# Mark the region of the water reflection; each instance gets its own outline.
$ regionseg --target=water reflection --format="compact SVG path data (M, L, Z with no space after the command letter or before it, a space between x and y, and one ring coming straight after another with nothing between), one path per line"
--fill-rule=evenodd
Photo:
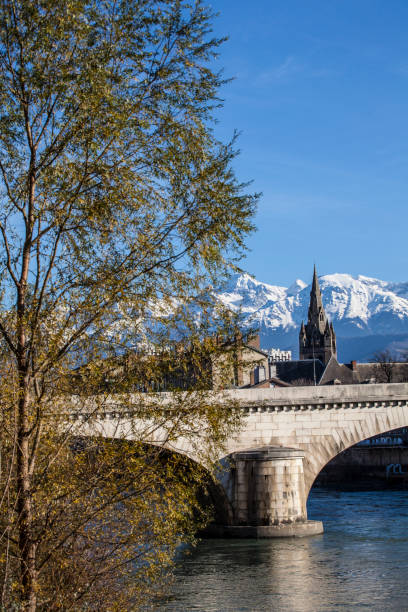
M161 607L161 611L240 612L270 611L310 612L365 609L378 611L390 608L395 611L408 611L408 601L405 593L408 571L408 492L337 493L328 491L314 491L309 503L309 517L324 520L326 531L324 535L300 540L206 540L179 564L172 600Z

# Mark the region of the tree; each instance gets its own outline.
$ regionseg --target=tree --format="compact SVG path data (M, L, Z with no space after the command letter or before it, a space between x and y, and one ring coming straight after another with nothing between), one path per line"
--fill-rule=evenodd
M378 365L373 366L373 372L377 383L378 382L384 382L389 383L393 382L395 366L396 360L394 355L388 350L385 350L376 352L371 360L373 363Z
M220 406L197 380L198 391L176 392L173 400L150 396L148 402L133 399L129 410L135 418L149 414L149 425L136 431L129 416L133 447L102 438L94 429L94 443L82 439L77 417L85 414L88 428L114 397L123 407L131 401L123 389L139 388L138 369L126 368L95 396L107 365L142 345L146 356L156 354L175 340L196 345L213 330L211 289L241 256L258 196L248 195L233 174L234 142L221 144L210 126L223 78L210 67L221 41L210 36L212 13L198 0L192 5L181 0L3 0L0 10L0 229L2 242L0 334L1 338L1 527L2 607L27 609L101 609L124 609L127 596L134 607L146 595L194 516L194 491L203 481L202 471L195 463L177 473L176 464L186 460L163 461L163 449L145 446L152 427L162 427L166 446L183 436L205 453L221 443L237 418L233 405ZM161 380L160 365L149 357L151 379ZM82 380L71 402L76 373Z
M397 356L387 349L385 350L376 352L371 360L373 363L373 375L376 382L381 383L403 382L408 380L408 369L405 356L398 360Z

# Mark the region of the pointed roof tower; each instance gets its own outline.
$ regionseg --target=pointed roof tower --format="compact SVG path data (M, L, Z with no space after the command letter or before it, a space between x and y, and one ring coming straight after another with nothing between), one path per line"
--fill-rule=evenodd
M320 294L320 289L318 279L316 268L316 265L314 264L313 276L312 285L312 292L319 292Z
M306 326L302 323L299 338L299 351L300 359L319 359L326 365L332 355L336 357L336 338L333 326L328 320L324 309L320 287L316 269L314 265L312 285L310 293L310 300L308 312L308 320Z
M308 312L308 326L310 326L318 329L320 333L324 333L326 325L327 319L323 306L322 297L315 264L314 267L313 278L310 296L310 302Z

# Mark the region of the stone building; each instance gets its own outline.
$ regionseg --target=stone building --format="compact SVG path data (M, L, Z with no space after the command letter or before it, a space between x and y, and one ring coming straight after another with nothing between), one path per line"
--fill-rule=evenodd
M337 359L336 337L332 323L329 323L323 306L321 293L315 266L314 268L312 287L310 294L310 302L308 312L308 319L306 327L302 321L299 337L299 354L300 360L312 359L313 360L317 359L321 361L323 365L327 365L333 355Z
M230 375L230 388L261 388L282 387L291 386L288 382L282 381L276 373L276 363L280 364L282 363L289 364L282 356L284 352L278 349L272 349L280 354L282 361L274 362L268 351L261 349L259 334L254 334L248 341L243 341L242 337L239 333L234 340L226 343L226 354L228 350L228 346L233 348L232 355L235 359L229 361ZM213 363L213 388L217 388L220 386L217 373L220 364L220 360L217 364ZM221 357L221 363L224 363L224 357Z

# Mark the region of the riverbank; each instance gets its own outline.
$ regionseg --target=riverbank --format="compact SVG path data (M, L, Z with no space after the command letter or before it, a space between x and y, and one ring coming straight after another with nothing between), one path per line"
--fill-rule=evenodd
M401 490L408 490L408 447L386 445L388 446L354 446L334 458L320 473L315 482L315 486L320 487L354 491L369 490L386 490L390 489Z

